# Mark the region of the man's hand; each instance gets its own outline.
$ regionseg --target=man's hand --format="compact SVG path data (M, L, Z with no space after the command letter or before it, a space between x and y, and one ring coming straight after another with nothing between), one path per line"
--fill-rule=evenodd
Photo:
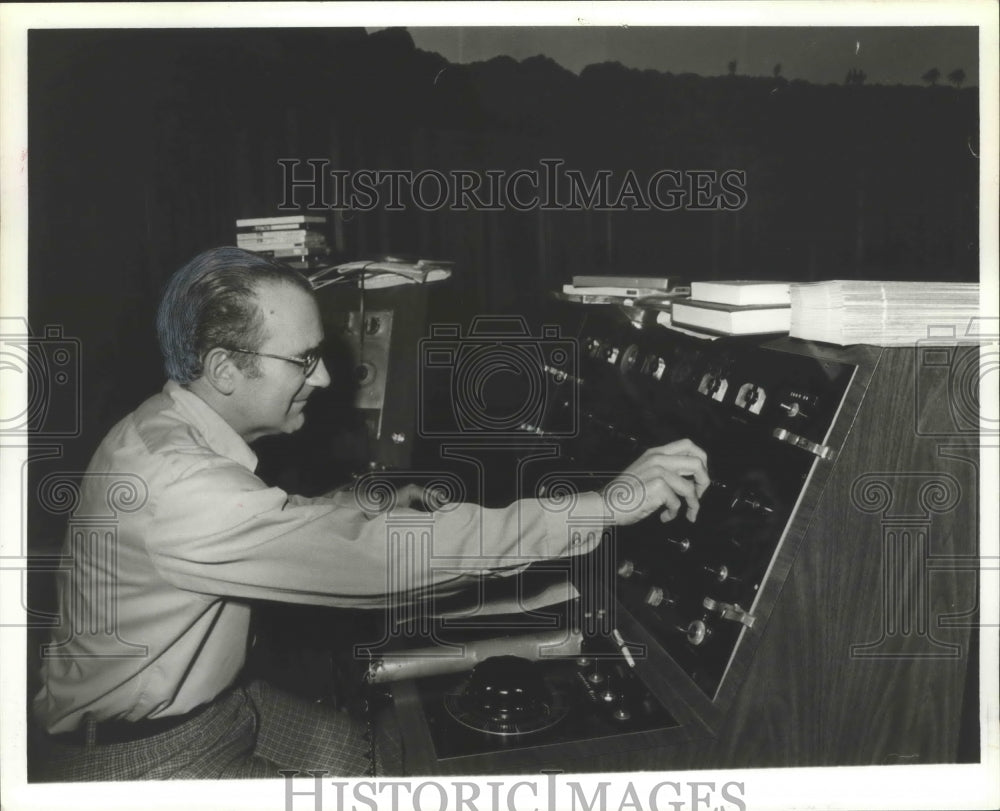
M601 495L614 523L621 526L636 523L663 506L660 521L670 521L680 513L682 505L686 505L688 520L693 521L697 518L700 498L710 483L707 467L707 454L690 440L684 439L648 450L624 471L603 488Z

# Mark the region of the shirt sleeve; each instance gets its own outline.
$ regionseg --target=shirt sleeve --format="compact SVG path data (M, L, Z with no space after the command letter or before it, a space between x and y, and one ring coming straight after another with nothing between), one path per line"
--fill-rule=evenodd
M590 552L600 543L603 502L597 493L584 493L569 501L526 499L497 510L459 502L430 513L402 507L370 517L343 498L290 498L282 489L269 487L245 468L235 464L210 464L177 478L159 491L145 544L162 577L180 588L212 595L336 606L372 607L386 604L387 595L413 599L442 584L547 559Z

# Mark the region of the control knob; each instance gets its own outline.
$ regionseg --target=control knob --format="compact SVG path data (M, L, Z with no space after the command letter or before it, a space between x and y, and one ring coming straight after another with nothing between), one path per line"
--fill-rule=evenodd
M738 581L738 578L731 576L728 567L724 564L714 568L707 566L703 567L704 571L710 574L714 575L715 579L720 583L726 582L728 580Z
M685 627L677 626L677 630L685 635L689 643L695 646L700 646L711 636L712 630L703 620L694 620Z
M645 603L650 606L655 608L664 605L672 605L676 603L676 599L665 589L659 586L652 586L648 591L644 599Z
M617 569L617 574L621 577L625 579L632 577L634 575L641 577L645 576L645 572L642 570L637 568L632 560L628 559L624 559L619 565Z

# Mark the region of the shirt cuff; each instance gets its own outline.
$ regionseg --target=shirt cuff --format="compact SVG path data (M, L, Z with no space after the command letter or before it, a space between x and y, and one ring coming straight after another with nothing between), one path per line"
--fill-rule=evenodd
M548 547L551 557L564 557L589 553L597 548L611 523L611 516L600 494L593 492L573 493L565 499L538 499L539 506L546 518Z

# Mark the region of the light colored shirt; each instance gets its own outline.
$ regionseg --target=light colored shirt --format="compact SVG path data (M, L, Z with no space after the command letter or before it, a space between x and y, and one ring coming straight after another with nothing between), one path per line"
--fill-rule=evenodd
M457 503L432 513L400 508L376 515L362 511L349 495L309 499L290 495L254 476L257 458L240 436L204 401L172 381L115 426L100 445L81 483L80 500L70 520L66 551L73 565L59 574L60 626L43 660L43 686L35 700L36 715L50 733L74 730L83 718L140 720L184 713L214 698L234 681L245 661L252 598L352 608L386 606L388 593L401 592L407 600L439 584L546 559L589 552L600 542L601 531L592 531L603 506L597 493L580 494L573 511L554 501L520 500L501 510Z

